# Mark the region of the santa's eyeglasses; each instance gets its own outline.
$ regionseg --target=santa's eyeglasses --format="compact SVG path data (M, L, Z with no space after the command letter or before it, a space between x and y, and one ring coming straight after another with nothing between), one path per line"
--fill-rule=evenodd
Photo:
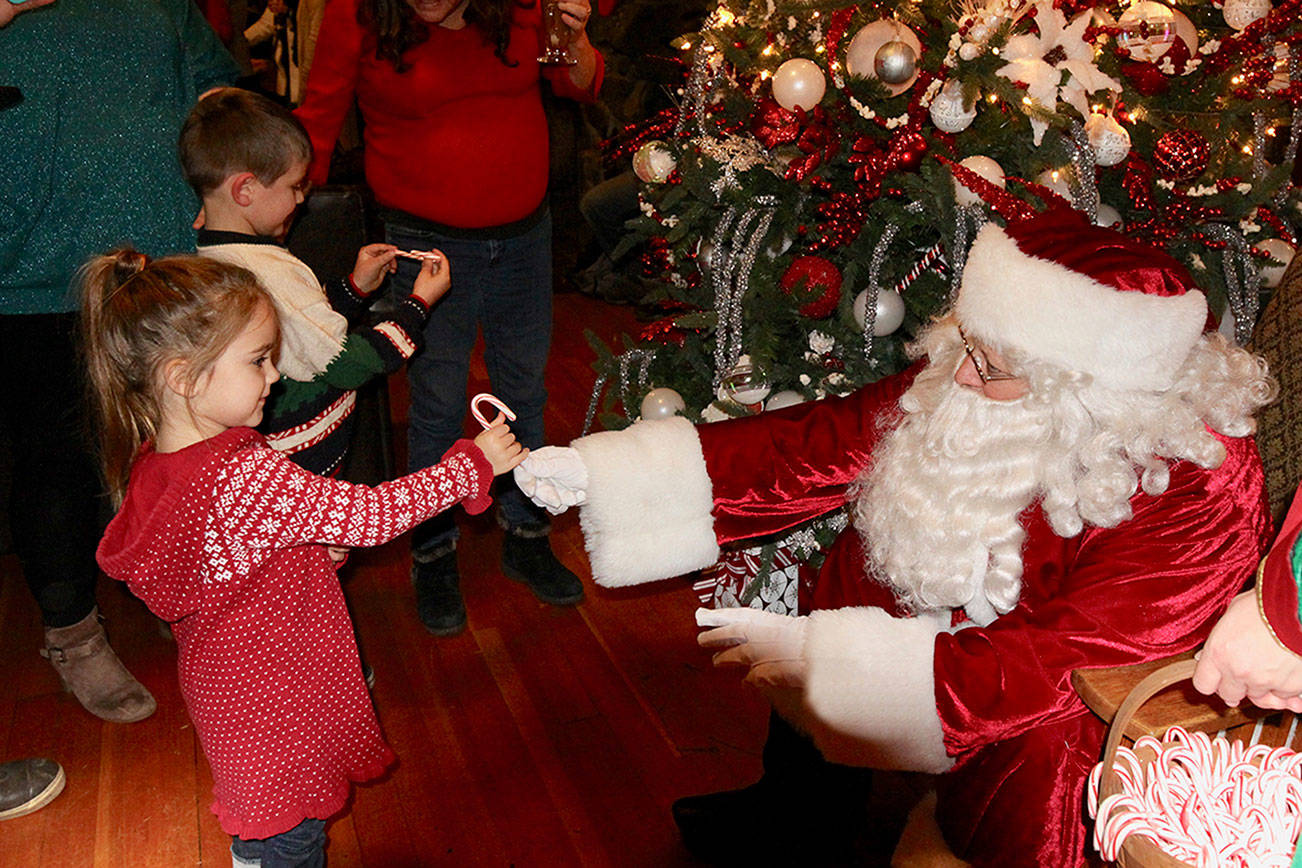
M1004 371L990 364L983 351L973 346L960 326L956 326L966 353L972 361L977 374L983 385L995 382L1019 379L1018 375Z

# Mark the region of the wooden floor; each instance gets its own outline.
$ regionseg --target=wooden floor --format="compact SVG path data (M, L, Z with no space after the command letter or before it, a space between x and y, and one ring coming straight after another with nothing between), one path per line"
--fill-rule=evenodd
M415 618L405 538L354 556L344 579L367 658L376 671L375 707L400 763L386 779L357 789L350 811L330 824L328 854L331 867L410 868L429 865L544 866L683 866L695 864L679 842L668 809L678 796L745 784L757 777L767 707L732 674L716 671L694 641L694 597L684 581L664 583L636 593L589 590L578 607L556 608L538 602L525 587L501 576L497 563L499 532L490 517L463 520L462 567L470 630L450 640L430 637ZM132 725L106 724L84 712L37 653L42 638L39 617L12 556L0 558L0 671L7 683L0 693L0 759L44 754L63 763L67 788L49 807L26 817L0 823L0 866L75 868L82 866L228 866L228 840L209 811L211 779L177 691L173 646L144 607L117 584L101 579L99 599L115 649L159 701L155 716ZM576 295L557 296L556 333L549 371L549 437L562 443L579 434L593 376L583 328L608 336L637 328L629 311ZM553 542L561 559L587 580L590 576L575 516L559 517ZM399 444L404 436L404 383L391 382ZM763 817L750 834L772 834Z

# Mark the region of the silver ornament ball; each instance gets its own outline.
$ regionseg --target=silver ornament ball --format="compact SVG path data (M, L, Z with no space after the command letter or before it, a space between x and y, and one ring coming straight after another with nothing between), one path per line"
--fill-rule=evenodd
M882 45L875 53L873 67L876 77L888 85L897 85L909 81L916 72L917 55L912 47L903 41L893 40Z

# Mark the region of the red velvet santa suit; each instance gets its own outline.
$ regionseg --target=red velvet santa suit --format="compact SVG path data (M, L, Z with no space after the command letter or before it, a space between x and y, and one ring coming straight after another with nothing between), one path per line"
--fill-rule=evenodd
M173 625L182 693L214 777L214 810L227 833L251 840L286 832L306 818L327 819L345 806L351 783L377 778L394 756L382 738L361 672L351 625L337 576L324 544L366 546L381 544L462 499L473 513L488 507L492 470L479 448L460 440L439 464L374 489L323 478L297 467L249 428L235 428L174 453L158 454L146 446L134 465L127 496L100 545L97 560L108 575L123 581L159 616Z
M1259 459L1252 441L1222 438L1228 457L1212 472L1183 461L1173 465L1165 494L1132 498L1134 518L1112 529L1090 527L1072 540L1054 535L1035 505L1026 511L1022 593L1016 608L985 627L970 626L950 633L936 618L892 618L893 593L867 579L858 534L849 528L833 546L817 577L805 654L810 666L805 695L815 739L830 759L879 767L942 771L937 814L949 844L958 855L979 865L1040 867L1081 863L1086 840L1083 789L1088 770L1098 759L1104 728L1076 696L1068 682L1071 669L1139 663L1196 647L1257 564L1270 532ZM845 504L847 486L862 472L911 378L903 374L847 396L697 428L678 418L590 436L574 443L590 475L582 521L597 582L619 586L679 573L711 561L718 544L779 530Z

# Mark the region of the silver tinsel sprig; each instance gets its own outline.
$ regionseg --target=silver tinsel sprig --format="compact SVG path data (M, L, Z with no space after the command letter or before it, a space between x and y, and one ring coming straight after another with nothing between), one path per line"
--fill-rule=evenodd
M703 133L705 128L706 104L707 96L714 86L715 75L710 60L710 53L707 49L708 40L703 34L694 48L691 68L686 87L684 100L675 129L675 137L681 137L685 134L689 118L694 120L696 133Z
M713 383L716 390L741 355L743 334L742 301L748 292L750 276L760 247L772 222L777 201L773 196L760 196L755 199L756 208L751 208L739 214L736 208L730 207L716 226L711 241L714 251L710 274L715 296L714 305L717 316L714 353L715 369Z
M865 360L871 360L875 334L877 301L881 290L880 277L881 268L888 254L890 245L900 230L900 224L892 222L886 226L874 247L870 262L867 287L865 293L864 317L862 326ZM905 212L912 214L920 214L924 207L923 203L915 201L905 206Z
M1285 149L1283 160L1285 164L1293 163L1297 157L1300 139L1302 139L1302 107L1295 107L1291 116L1289 139ZM1289 79L1290 83L1302 81L1302 46L1291 45L1288 52L1289 68ZM1284 180L1272 203L1277 210L1282 209L1292 187L1290 181Z
M635 415L632 405L633 392L632 369L636 364L637 377L636 386L640 390L648 384L649 368L656 356L656 349L633 348L616 357L619 380L619 392L626 414L631 418ZM583 435L588 434L594 421L599 401L608 380L608 375L604 373L599 375L594 383L582 430Z
M1243 233L1237 229L1220 223L1211 223L1202 227L1203 233L1226 244L1222 252L1222 265L1229 308L1235 319L1234 330L1235 342L1242 347L1251 337L1257 316L1259 303L1258 290L1260 279L1259 271Z
M1073 120L1071 124L1071 138L1072 144L1071 169L1067 178L1073 206L1077 210L1085 214L1092 224L1097 221L1099 196L1095 179L1096 160L1094 150L1081 122Z

